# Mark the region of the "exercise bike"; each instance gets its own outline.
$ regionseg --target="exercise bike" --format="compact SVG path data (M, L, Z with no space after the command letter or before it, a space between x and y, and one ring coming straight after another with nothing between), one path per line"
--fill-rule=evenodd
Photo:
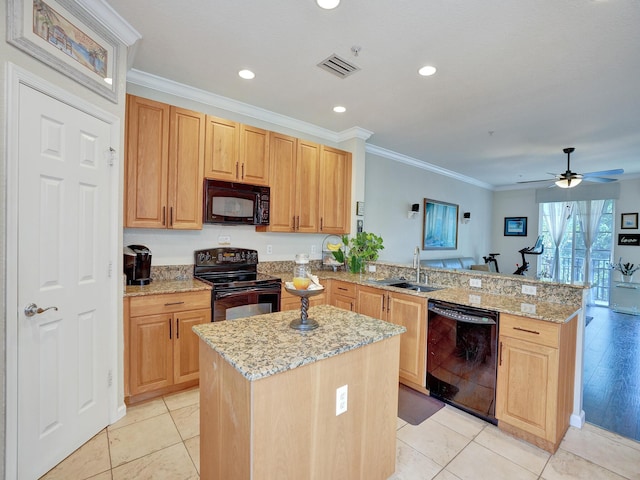
M536 243L533 247L528 247L518 250L522 257L522 265L519 266L513 274L516 275L525 275L525 273L529 268L530 264L526 260L525 255L541 255L544 250L543 240L543 236L538 236Z
M494 266L496 274L497 273L499 273L499 269L497 260L496 256L500 255L500 253L489 253L488 256L483 256L483 261L484 259L485 264L491 264L491 262ZM491 266L490 268L489 266L490 270L491 272Z

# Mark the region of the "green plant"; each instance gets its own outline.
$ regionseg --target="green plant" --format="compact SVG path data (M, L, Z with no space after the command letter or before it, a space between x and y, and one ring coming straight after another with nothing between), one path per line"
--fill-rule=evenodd
M355 273L361 272L365 262L374 261L379 258L379 251L384 249L383 238L372 233L360 232L350 239L348 235L342 235L342 242L345 248L331 252L338 262L346 264L350 272Z

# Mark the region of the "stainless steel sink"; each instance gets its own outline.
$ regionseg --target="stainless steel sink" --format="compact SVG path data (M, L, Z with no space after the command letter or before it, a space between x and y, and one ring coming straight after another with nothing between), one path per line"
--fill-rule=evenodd
M433 291L440 290L440 288L432 287L415 283L409 282L405 279L394 278L392 279L370 280L370 282L378 285L389 286L399 288L406 289L419 292L429 292Z
M427 286L408 282L400 282L398 283L392 283L387 285L389 286L399 288L406 289L419 292L430 292L440 290L440 288L432 287Z

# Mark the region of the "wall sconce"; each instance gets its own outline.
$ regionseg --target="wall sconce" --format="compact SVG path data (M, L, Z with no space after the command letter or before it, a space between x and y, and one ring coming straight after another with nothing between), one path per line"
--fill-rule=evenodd
M419 204L417 203L413 204L412 203L411 210L408 211L408 218L410 219L415 217L415 216L419 211Z
M471 217L471 213L469 212L464 212L462 216L461 222L464 224L470 223L469 222Z

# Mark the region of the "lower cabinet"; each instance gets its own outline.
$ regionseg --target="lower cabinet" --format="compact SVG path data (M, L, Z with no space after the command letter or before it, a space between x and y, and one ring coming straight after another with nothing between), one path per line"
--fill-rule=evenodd
M496 397L496 414L500 428L507 431L551 452L555 452L568 427L573 404L576 341L576 317L563 324L542 321L503 313L500 317L500 327Z
M211 322L210 291L179 293L130 297L125 308L125 330L128 334L125 338L125 362L128 358L128 396L128 403L132 403L171 391L197 384L199 377L198 337L192 331L193 325Z
M381 319L395 324L404 326L407 330L400 338L400 363L399 374L400 378L410 383L424 387L426 386L426 344L427 310L426 299L406 294L391 292L374 287L358 286L356 312Z
M358 286L353 283L336 280L330 280L329 285L329 289L330 295L329 304L345 310L356 311L356 293Z

